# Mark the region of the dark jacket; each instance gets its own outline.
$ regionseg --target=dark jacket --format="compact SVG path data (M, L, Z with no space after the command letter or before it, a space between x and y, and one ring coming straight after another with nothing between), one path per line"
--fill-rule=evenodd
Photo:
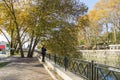
M47 54L46 53L46 49L47 48L43 47L41 49L43 55Z

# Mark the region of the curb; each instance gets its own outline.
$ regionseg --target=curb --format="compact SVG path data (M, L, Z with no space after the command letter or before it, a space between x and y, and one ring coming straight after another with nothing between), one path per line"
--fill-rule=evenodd
M50 75L51 76L53 80L58 80L55 76L54 74L53 76L53 74L48 68L45 63L42 63L44 67ZM38 58L39 62L41 62L41 60L42 59Z
M48 71L49 74L50 74L50 76L53 78L53 80L86 80L86 79L84 79L83 77L76 76L76 75L68 71L65 71L66 70L58 65L53 63L53 62L50 62L46 60L46 62L42 64L43 64L46 70ZM40 58L38 58L41 63L41 59ZM49 70L53 70L53 72ZM55 73L54 73L55 70ZM57 75L54 74L57 74ZM57 76L57 75L59 75Z

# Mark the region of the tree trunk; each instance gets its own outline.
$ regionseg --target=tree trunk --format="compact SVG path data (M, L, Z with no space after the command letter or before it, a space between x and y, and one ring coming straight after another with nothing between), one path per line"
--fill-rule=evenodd
M22 59L24 56L23 49L22 48L22 44L20 38L19 29L17 25L17 24L16 22L17 31L17 35L19 46L20 51Z
M11 30L11 42L10 47L13 49L10 49L10 54L11 56L14 55L13 44L13 36L14 30Z
M33 30L31 39L28 52L27 57L30 57L32 45L33 44L34 32Z
M22 50L22 45L20 35L19 31L20 32L17 21L16 20L15 12L13 12L14 22L16 26L17 34L17 38L19 45L19 47L22 59L24 57L23 48Z
M33 46L31 50L30 57L33 57L34 52L35 48L37 45L39 41L39 40L37 36L34 42Z
M114 25L113 29L114 35L114 43L115 45L117 40L116 37L116 30Z
M17 21L14 8L13 3L11 0L10 3L11 6L9 6L6 0L3 0L5 3L10 12L12 17L14 21L17 32L17 38L19 45L21 55L22 59L24 57L24 53L23 52L21 40L20 35L19 31L20 33L20 31Z
M109 37L108 25L106 22L106 27L107 37L106 41L107 39L107 45L109 45L109 39L108 35Z

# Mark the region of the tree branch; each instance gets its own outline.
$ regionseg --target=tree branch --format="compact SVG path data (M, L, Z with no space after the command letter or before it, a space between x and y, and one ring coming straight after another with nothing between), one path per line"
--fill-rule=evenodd
M1 28L0 30L4 36L7 40L10 45L10 42L7 36L2 30Z

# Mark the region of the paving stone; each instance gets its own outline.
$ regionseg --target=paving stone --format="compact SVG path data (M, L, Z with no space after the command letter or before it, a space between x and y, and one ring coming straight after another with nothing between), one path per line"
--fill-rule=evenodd
M36 59L38 58L26 58L12 57L11 59L10 57L7 61L11 62L10 63L4 67L0 69L0 80L52 80L52 79L45 69L44 68L42 64Z

